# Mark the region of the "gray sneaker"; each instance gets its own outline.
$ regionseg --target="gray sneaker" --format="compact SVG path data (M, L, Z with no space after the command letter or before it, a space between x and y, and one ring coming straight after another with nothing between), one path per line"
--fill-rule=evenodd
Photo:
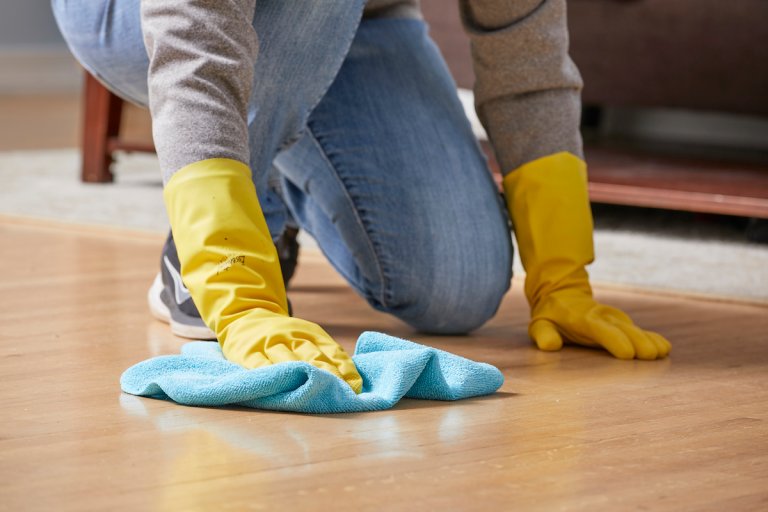
M204 340L216 340L216 335L202 320L188 290L182 281L180 273L180 264L175 244L170 232L163 248L161 262L161 270L155 278L148 292L148 302L151 313L158 319L169 324L173 333L178 336L191 339ZM286 232L276 244L280 258L280 263L283 270L286 287L292 275L297 263L299 246L296 240L297 230ZM288 301L289 314L292 314L290 301Z
M186 338L204 340L216 340L216 335L202 320L188 290L182 281L180 273L180 265L176 248L172 235L169 234L162 252L160 272L156 277L148 293L148 300L150 311L157 319L170 324L171 330L175 335Z

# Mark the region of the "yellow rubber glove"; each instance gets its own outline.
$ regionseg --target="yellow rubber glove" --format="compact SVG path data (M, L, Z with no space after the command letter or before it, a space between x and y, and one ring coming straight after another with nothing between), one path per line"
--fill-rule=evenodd
M216 334L226 359L250 369L287 361L305 361L319 368L330 371L344 380L358 393L362 390L362 380L351 358L322 328L313 323L288 316L287 300L277 254L259 204L249 168L243 163L228 159L210 159L188 165L173 175L164 189L164 198L181 265L181 275L204 321Z
M670 343L660 335L637 327L627 315L618 309L597 303L594 299L585 266L594 260L592 232L593 226L587 188L586 163L572 154L563 152L538 159L522 166L506 176L503 182L508 209L512 218L522 264L526 271L525 293L531 308L530 336L541 350L553 351L562 348L563 339L583 345L604 348L617 358L626 359L636 358L650 360L666 357L671 349Z

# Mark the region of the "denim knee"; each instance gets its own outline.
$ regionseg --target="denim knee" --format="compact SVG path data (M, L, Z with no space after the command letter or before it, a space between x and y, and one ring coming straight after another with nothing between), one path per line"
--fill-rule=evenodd
M453 252L444 252L439 241L431 247L436 250L413 251L410 258L401 258L396 268L386 273L386 302L383 306L374 304L378 309L382 309L404 321L420 332L439 334L464 334L476 329L493 317L510 286L512 262L512 248L508 230L497 230L488 230L496 235L479 244L476 236L461 237L457 232L453 241ZM465 243L455 244L463 238Z
M140 21L140 0L52 0L52 9L59 28L70 50L84 68L113 92L134 103L143 106L148 105L148 97L146 79L149 62L143 40Z

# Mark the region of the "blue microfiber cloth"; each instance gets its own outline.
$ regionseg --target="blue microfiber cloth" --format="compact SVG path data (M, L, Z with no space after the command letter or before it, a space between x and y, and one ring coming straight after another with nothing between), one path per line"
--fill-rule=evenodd
M362 394L355 394L347 384L332 374L304 362L287 362L250 370L225 360L218 344L209 342L190 342L183 346L181 355L159 356L139 363L126 370L121 377L121 388L125 393L172 400L180 404L196 406L215 406L236 405L262 409L310 413L339 413L390 409L403 397L436 400L455 400L493 393L503 384L503 374L496 368L488 364L475 362L446 352L376 332L363 332L358 339L353 360L363 379Z

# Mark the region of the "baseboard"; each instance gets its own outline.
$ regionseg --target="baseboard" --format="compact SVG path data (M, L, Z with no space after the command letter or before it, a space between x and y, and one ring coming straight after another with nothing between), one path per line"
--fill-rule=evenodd
M38 46L4 47L0 49L0 94L11 94L70 93L80 91L81 87L82 73L81 69L74 58L65 46L59 45L42 45Z

